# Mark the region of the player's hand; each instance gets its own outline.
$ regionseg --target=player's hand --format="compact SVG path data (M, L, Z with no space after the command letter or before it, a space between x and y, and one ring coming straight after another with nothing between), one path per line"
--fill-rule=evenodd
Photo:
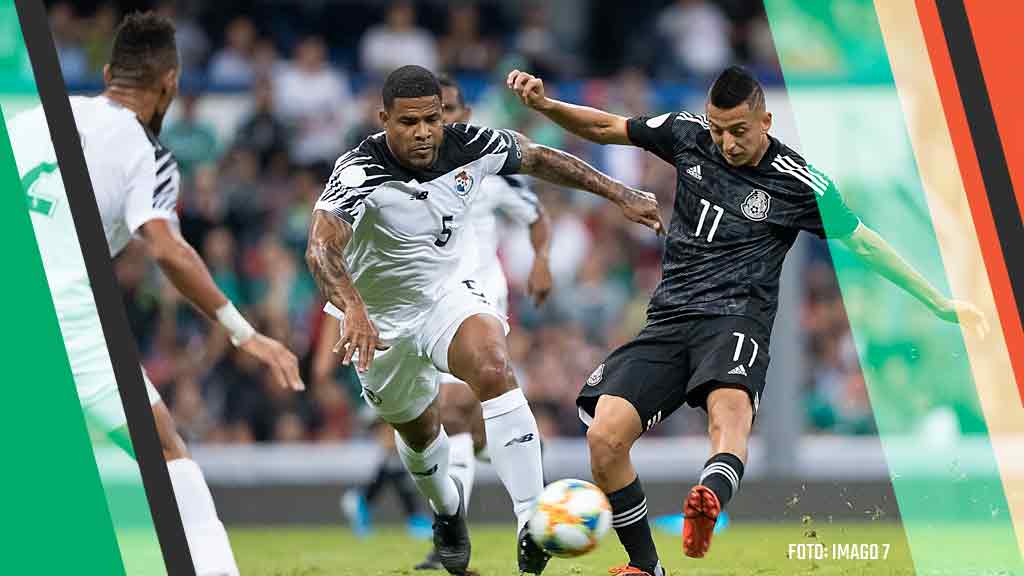
M351 364L354 355L358 350L358 359L356 367L359 372L365 372L369 369L375 350L387 350L388 346L381 344L379 337L379 333L373 324L363 306L353 306L351 311L347 310L342 322L340 339L333 348L333 352L342 355L342 364L347 366Z
M547 102L543 82L542 80L528 73L517 70L513 70L507 77L507 87L517 94L523 103L529 107L538 110L542 110Z
M529 275L527 285L528 294L533 298L536 305L538 306L542 305L548 296L552 288L553 282L548 259L543 257L536 257Z
M990 327L984 314L976 306L969 302L959 300L947 299L935 310L935 314L940 318L949 322L959 322L966 330L973 330L979 338L983 338L988 334Z
M255 357L270 368L271 375L275 382L283 388L298 391L304 390L305 386L299 374L297 357L281 343L262 334L256 333L240 345L240 349Z
M650 193L629 188L625 188L621 198L618 203L627 219L644 225L650 228L660 235L664 232L664 226L662 222L657 198Z

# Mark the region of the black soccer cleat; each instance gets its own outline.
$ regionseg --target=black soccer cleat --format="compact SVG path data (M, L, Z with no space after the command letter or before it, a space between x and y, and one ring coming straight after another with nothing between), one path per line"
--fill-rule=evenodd
M530 535L528 526L524 526L519 535L517 550L517 556L520 574L527 574L540 575L544 570L551 557L552 556L539 547Z
M442 570L443 567L436 549L432 549L425 559L414 567L415 570Z
M471 554L471 545L467 526L463 487L459 479L452 477L458 490L460 503L456 514L448 516L435 513L435 521L433 525L433 539L435 550L441 565L451 574L459 576L466 576Z

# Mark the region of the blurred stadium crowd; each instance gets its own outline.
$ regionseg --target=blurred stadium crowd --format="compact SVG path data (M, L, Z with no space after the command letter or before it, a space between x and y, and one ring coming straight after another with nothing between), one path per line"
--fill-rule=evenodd
M500 80L511 67L524 67L557 82L561 96L632 116L700 104L705 77L733 61L745 62L770 83L780 82L775 50L760 3L735 0L512 2L195 2L47 3L66 82L74 89L95 92L117 22L125 9L154 8L176 19L184 78L175 117L165 125L161 140L175 152L184 173L179 207L182 233L205 259L220 287L270 334L287 342L302 359L308 391L297 396L273 388L258 368L199 317L146 262L140 245L132 245L115 264L148 374L164 396L187 440L205 442L340 441L366 432L356 376L316 350L323 345L319 296L303 260L310 211L335 158L377 128L380 75L409 62L458 75L475 110L475 122L522 131L537 141L574 152L620 180L659 195L667 219L676 183L673 168L634 148L593 146L569 137L510 99ZM660 242L623 219L616 208L594 197L533 183L552 219L554 294L540 309L524 295L532 255L525 229L503 228L500 254L511 282L511 353L541 427L549 435L582 435L573 403L577 389L610 350L632 337L643 325L646 303L660 276ZM811 243L801 320L810 363L804 387L807 431L873 433L871 411L826 246ZM223 93L242 95L250 105L234 132L225 138L198 110L204 98ZM657 432L661 434L697 433L705 423L686 410ZM586 17L561 19L557 11L571 9Z

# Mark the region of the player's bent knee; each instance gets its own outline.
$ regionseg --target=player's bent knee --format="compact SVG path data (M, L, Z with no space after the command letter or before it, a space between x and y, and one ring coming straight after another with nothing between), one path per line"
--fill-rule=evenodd
M494 350L482 355L474 371L474 375L470 383L476 392L480 401L485 401L499 396L515 387L515 383L507 357L503 350Z
M592 467L597 474L614 466L624 457L628 457L631 442L622 433L608 426L601 426L596 422L587 430L587 440L591 458Z
M708 405L709 424L712 429L719 428L749 428L752 422L753 410L749 396L745 390L733 389L717 389L709 396Z

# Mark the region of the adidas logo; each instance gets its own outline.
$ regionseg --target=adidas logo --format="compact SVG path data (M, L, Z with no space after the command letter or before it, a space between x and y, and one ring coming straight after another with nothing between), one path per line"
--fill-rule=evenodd
M730 375L740 375L747 376L747 373L743 365L738 365L727 373Z
M700 182L702 179L701 165L696 165L686 170L688 171L685 172Z

